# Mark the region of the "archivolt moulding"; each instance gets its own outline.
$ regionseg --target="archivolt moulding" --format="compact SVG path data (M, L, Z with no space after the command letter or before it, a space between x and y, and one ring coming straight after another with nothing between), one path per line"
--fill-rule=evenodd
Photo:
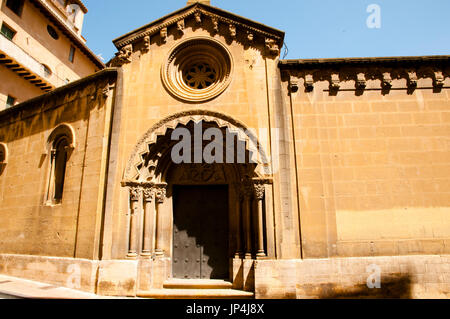
M45 151L46 155L50 149L53 142L54 141L58 138L62 136L66 136L68 139L70 143L69 148L74 149L76 145L76 138L75 131L71 125L65 123L61 123L63 124L58 125L51 133L47 139L47 148Z
M257 165L257 171L263 176L267 176L271 175L270 163L266 154L262 146L258 140L255 134L244 125L238 121L226 115L217 112L204 110L192 110L190 111L180 112L166 118L156 124L146 132L136 145L128 162L124 174L124 181L134 181L139 174L139 168L144 162L143 155L149 152L150 146L156 143L159 136L164 136L169 129L174 129L179 125L186 125L192 121L195 123L202 121L207 122L215 122L219 128L227 128L231 134L236 134L240 141L245 141L247 150L255 151L255 161Z

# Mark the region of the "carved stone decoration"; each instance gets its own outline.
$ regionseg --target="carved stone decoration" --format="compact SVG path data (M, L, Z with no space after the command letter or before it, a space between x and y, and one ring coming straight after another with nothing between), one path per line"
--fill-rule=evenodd
M418 79L417 75L415 71L408 71L408 88L413 89L417 87Z
M201 12L195 12L195 15L194 13L196 23L199 24L202 22Z
M133 201L139 201L141 192L140 193L140 188L136 187L131 187L130 190L130 200Z
M117 54L116 52L116 56L120 65L121 64L132 62L131 61L131 55L133 51L133 45L131 44L129 44L120 49L120 50Z
M212 99L224 92L230 83L232 78L233 66L232 56L227 47L218 41L211 38L199 37L188 39L172 49L166 62L162 67L162 81L166 89L175 97L192 102L203 102Z
M330 90L336 91L334 90L339 90L340 86L340 81L339 74L337 73L333 73L332 75L331 73Z
M265 186L262 184L258 184L254 186L255 194L255 198L259 200L263 200L265 192Z
M289 89L291 93L296 93L298 91L299 87L298 83L298 79L291 77L289 81Z
M204 163L200 164L182 164L180 169L181 173L178 181L184 183L219 183L226 182L226 176L222 166L214 164L209 164Z
M265 43L266 48L268 51L270 55L275 56L279 55L280 51L279 45L277 43L274 39L266 38Z
M109 96L110 89L110 85L108 83L102 90L102 95L105 99L106 98Z
M185 22L183 18L182 20L178 21L177 24L177 31L181 33L182 34L184 34L185 24Z
M392 80L390 72L385 72L384 74L383 72L383 77L382 84L383 88L388 89L390 89L392 86Z
M144 51L147 52L150 50L151 40L150 36L148 35L144 37Z
M162 43L165 43L167 38L168 32L167 27L165 27L160 30L160 35Z
M442 88L444 85L444 77L442 73L442 71L437 71L435 72L434 73L434 85L438 88Z
M364 73L358 73L357 75L356 84L356 88L360 90L364 90L366 87L366 78Z
M211 18L212 20L213 28L214 32L218 33L219 31L219 22L217 17L213 17Z
M152 188L145 188L143 189L143 193L144 201L147 202L152 202L154 197L154 192Z
M313 75L311 74L306 74L305 77L305 81L304 83L306 92L312 92L314 88L314 82Z
M252 198L255 193L253 184L249 182L245 182L242 186L241 191L242 196L245 198Z
M229 30L231 38L234 38L232 39L236 38L237 33L236 28L237 27L233 24L230 24L229 26Z
M161 184L155 186L153 191L154 191L155 198L157 203L160 204L164 203L164 202L166 198L166 189L167 185L163 185Z
M252 42L254 39L254 35L253 33L248 31L247 33L247 37L248 41Z

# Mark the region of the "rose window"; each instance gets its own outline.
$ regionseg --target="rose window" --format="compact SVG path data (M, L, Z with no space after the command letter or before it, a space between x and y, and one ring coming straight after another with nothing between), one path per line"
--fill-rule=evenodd
M203 89L208 87L214 83L216 79L216 72L209 64L205 63L198 63L193 65L184 71L184 80L189 87L196 89Z
M233 65L231 55L227 48L218 41L212 39L199 37L190 39L174 47L170 53L166 63L162 67L162 80L167 90L175 97L190 102L203 102L214 98L222 93L230 84Z

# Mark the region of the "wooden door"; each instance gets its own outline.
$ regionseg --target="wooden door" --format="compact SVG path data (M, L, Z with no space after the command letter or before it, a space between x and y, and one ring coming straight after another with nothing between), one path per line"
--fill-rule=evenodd
M173 277L183 279L228 279L229 256L228 247L228 186L218 185L209 185L207 186L174 186L173 190L174 200L174 222L173 245Z

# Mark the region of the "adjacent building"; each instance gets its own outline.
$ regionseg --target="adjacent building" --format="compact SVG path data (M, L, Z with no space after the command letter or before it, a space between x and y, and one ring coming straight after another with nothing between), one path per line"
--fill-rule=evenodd
M333 59L279 60L285 33L202 2L189 2L187 6L114 40L118 52L103 70L0 112L0 273L33 279L105 295L163 298L341 298L354 297L449 298L450 292L450 56ZM69 42L61 50L62 58L67 59ZM83 56L79 45L75 57Z
M88 49L82 36L83 19L88 10L80 0L0 0L0 110L4 109L96 72L104 68L103 61Z

